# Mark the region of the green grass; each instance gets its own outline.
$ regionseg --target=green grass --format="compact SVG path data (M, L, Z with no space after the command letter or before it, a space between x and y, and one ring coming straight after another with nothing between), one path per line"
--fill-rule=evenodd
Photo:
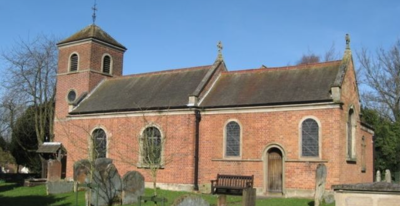
M21 206L75 206L75 193L70 193L58 195L46 195L46 188L44 185L33 187L24 187L11 183L0 183L0 206L6 206L10 205ZM285 198L267 198L263 199L257 199L257 205L264 206L314 206L313 201L309 199ZM171 205L175 199L182 195L189 194L188 192L179 192L162 190L158 190L159 196L166 197L168 201L167 205ZM228 196L227 200L229 206L237 206L241 205L241 197ZM217 201L216 196L204 194L201 194L202 197L213 205L216 205ZM85 206L85 201L84 192L78 192L78 206ZM145 193L146 196L152 196L152 190L146 188ZM153 205L153 203L148 202L141 205L148 206ZM334 204L324 204L322 206L334 206Z

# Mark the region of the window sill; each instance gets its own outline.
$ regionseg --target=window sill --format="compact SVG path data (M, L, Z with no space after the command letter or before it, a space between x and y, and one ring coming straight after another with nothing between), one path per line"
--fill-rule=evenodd
M285 162L305 162L320 163L328 163L328 160L316 159L286 159Z
M355 158L348 158L347 157L346 162L352 164L356 164L357 163L357 159Z
M137 164L137 168L142 169L151 169L151 167L147 165L139 164ZM159 166L154 169L163 169L166 167L163 165L159 165Z
M213 159L210 161L215 161L230 162L262 162L262 160L260 159L238 159L230 158L232 159L226 158L224 159Z

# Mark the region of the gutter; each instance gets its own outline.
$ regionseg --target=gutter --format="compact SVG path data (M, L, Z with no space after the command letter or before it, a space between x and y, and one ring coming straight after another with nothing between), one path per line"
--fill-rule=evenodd
M201 119L201 115L200 110L195 110L195 144L194 163L194 190L197 191L199 190L198 182L199 170L199 128Z

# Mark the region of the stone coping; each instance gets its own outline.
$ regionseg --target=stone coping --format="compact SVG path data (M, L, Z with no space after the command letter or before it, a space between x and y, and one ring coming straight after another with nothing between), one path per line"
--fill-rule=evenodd
M372 183L366 183L352 184L332 185L332 189L335 191L339 190L346 191L362 191L369 192L367 191L374 192L400 192L400 184L391 183L383 182L376 182Z

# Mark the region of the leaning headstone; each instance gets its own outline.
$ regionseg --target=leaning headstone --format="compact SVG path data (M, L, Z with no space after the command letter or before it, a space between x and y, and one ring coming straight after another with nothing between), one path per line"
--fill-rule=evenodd
M256 199L256 189L254 188L247 188L243 190L243 194L242 205L245 206L255 206L256 204L255 205Z
M89 181L85 180L90 173L91 167L89 160L85 159L83 159L74 163L73 169L73 173L74 181L79 182L77 183L81 184Z
M391 183L391 173L389 169L386 169L385 172L385 182Z
M130 204L137 203L139 199L138 198L144 194L144 188L145 184L144 182L144 178L142 174L136 171L130 171L125 174L122 179L122 202L125 206L125 204Z
M121 204L121 198L122 182L118 171L113 163L111 159L105 158L100 158L95 161L93 176L91 193L90 198L91 196L91 201L93 205L102 206L112 205L117 204Z
M177 198L172 205L173 206L210 206L210 204L202 198L198 196L194 195L184 195L182 196Z
M380 182L381 180L381 175L380 170L377 170L376 175L376 182Z
M319 206L325 191L325 186L327 173L326 166L323 164L318 164L316 171L316 178L315 183L316 183L315 187L314 206Z

